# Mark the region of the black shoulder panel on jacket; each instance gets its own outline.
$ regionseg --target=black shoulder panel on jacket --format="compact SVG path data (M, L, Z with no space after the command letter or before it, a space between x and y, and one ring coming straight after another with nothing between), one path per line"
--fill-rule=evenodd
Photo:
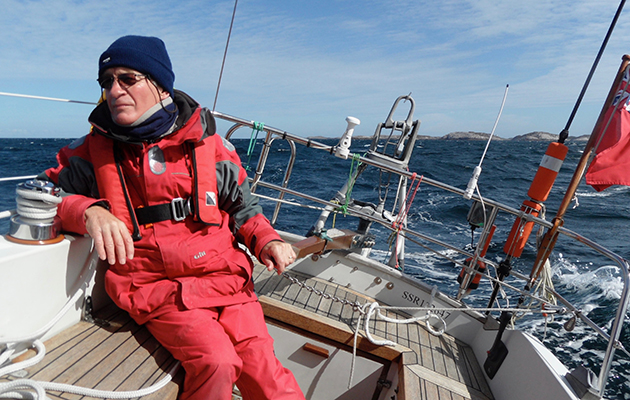
M210 136L214 135L216 132L216 122L210 110L206 108L203 108L200 115L202 125L204 133L200 141L205 139Z

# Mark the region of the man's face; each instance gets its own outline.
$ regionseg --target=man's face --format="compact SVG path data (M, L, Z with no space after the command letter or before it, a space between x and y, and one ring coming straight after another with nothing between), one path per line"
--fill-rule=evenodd
M155 85L147 79L145 75L131 69L123 67L113 67L105 71L102 76L101 82L105 82L109 78L116 78L108 82L112 85L104 88L108 105L114 122L122 126L126 126L130 125L134 122L148 110L162 100L166 99L170 94Z

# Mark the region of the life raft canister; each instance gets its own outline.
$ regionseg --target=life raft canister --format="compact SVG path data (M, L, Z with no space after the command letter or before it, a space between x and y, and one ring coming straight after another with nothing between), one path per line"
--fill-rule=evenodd
M478 259L476 265L476 266L471 265L473 258L469 256L465 261L469 268L474 268L476 271L473 277L469 283L467 289L468 291L474 289L478 288L482 276L485 272L486 268L486 263ZM484 257L487 251L493 235L497 226L493 225L489 233L482 249L478 256ZM461 285L464 280L467 270L463 267L456 281Z
M549 145L542 159L536 174L527 193L531 200L524 200L520 210L535 217L538 217L542 208L542 202L546 201L553 186L559 171L568 152L568 147L562 143L552 142ZM516 258L520 257L533 228L535 222L531 221L524 223L522 218L516 218L504 247L504 253L508 255Z

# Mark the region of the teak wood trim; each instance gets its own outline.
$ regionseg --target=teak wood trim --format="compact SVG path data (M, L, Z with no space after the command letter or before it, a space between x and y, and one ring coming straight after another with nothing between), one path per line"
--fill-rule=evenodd
M339 343L352 347L354 339L354 334L347 325L324 317L309 311L300 309L297 312L295 307L286 304L278 300L270 298L266 296L260 296L259 300L266 316L291 325L304 330L327 338ZM357 342L357 348L378 357L391 361L396 359L403 353L412 350L401 345L389 346L380 346L372 344L369 340L359 335Z

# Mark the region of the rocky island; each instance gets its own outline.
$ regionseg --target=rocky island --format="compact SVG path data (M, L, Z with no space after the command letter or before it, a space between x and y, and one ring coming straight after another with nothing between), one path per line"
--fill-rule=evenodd
M480 140L487 141L490 134L482 132L469 131L467 132L452 132L440 137L436 136L418 135L417 140ZM535 131L525 134L516 136L512 138L504 138L494 135L492 140L534 141L543 141L550 142L558 139L558 134L554 134L547 132L539 131ZM583 135L581 136L569 136L568 141L587 141L590 135ZM369 140L373 138L370 136L358 136L352 138L355 140ZM317 137L311 137L311 139L333 139L319 136Z

